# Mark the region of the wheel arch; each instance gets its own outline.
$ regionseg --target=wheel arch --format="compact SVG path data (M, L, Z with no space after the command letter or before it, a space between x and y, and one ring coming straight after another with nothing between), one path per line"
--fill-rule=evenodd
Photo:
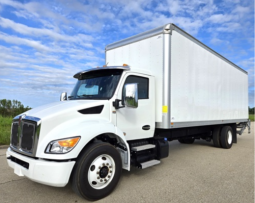
M79 153L80 154L76 157L79 158L84 151L88 149L90 145L96 142L105 142L110 144L115 147L120 154L120 156L122 160L122 168L129 171L130 169L130 151L129 146L124 137L123 134L118 133L114 132L103 132L90 139L86 145L85 144ZM116 139L116 142L113 140Z

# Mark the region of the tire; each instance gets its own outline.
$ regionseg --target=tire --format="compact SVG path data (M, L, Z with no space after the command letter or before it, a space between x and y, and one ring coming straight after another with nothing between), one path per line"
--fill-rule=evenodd
M220 139L221 147L227 149L231 148L232 147L233 139L233 132L231 127L229 126L224 126L221 130L221 134Z
M190 137L191 138L180 138L177 140L181 143L186 144L190 144L194 143L195 139Z
M122 169L122 161L119 152L111 145L107 143L93 143L89 148L82 153L77 162L74 169L72 176L72 187L75 193L89 200L97 200L107 196L112 192L118 183L121 175Z
M215 127L213 130L213 143L215 147L221 148L221 144L220 141L221 143L220 138L220 127Z
M178 141L183 144L185 143L183 138L179 138Z

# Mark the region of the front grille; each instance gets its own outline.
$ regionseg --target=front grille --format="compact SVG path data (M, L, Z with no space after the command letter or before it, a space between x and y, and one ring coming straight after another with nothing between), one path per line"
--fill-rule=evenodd
M16 122L15 121L12 125L12 134L11 143L12 145L17 147L19 143L18 132L18 123Z
M30 156L35 156L35 154L39 137L40 129L40 119L32 117L27 117L27 116L24 118L18 117L15 117L13 123L12 122L11 139L11 147L14 151Z
M28 123L24 122L26 123L23 123L22 129L22 133L21 148L24 152L25 151L32 153L33 142L34 138L35 126L34 124Z

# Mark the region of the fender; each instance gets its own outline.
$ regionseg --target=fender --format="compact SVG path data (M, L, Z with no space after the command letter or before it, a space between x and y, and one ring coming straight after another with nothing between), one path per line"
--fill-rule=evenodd
M47 159L58 160L66 160L73 159L77 158L82 149L93 139L97 137L98 135L103 134L111 134L115 136L119 142L121 142L127 148L127 153L124 154L120 152L121 158L127 160L125 165L123 161L123 169L130 170L130 151L128 143L127 143L123 133L119 128L115 126L108 120L97 117L84 119L84 118L76 118L72 119L60 124L54 128L45 135L40 136L39 140L40 144L37 149L36 157ZM69 138L76 136L80 136L81 138L76 146L70 152L63 154L55 154L45 153L45 150L49 143L54 140ZM43 122L42 125L43 127Z

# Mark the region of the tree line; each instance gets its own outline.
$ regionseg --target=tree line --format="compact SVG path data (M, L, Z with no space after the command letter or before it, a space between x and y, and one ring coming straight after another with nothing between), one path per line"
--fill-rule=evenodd
M254 114L255 112L255 107L251 108L249 106L249 114Z
M22 113L31 109L30 107L24 107L24 106L20 101L16 100L11 100L4 99L0 100L0 115L1 115L5 117L14 117Z

